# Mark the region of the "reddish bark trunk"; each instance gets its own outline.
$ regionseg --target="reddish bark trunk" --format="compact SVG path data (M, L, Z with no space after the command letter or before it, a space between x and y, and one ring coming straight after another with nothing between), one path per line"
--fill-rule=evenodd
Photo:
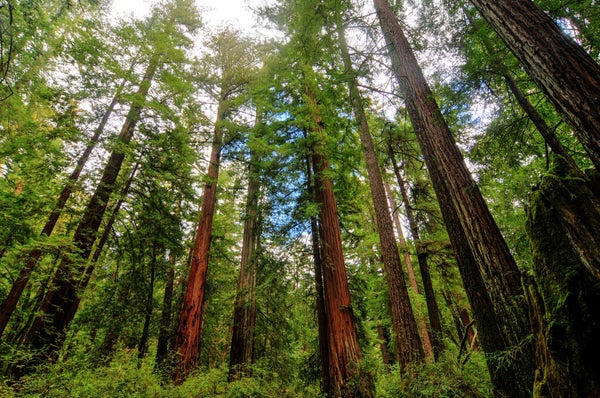
M196 367L198 363L201 328L203 320L203 305L208 268L209 254L216 201L217 187L221 152L223 141L223 131L221 125L225 110L224 99L220 99L211 151L203 194L203 200L200 219L196 231L196 236L184 300L174 347L177 364L176 368L171 376L175 383L182 383L185 379Z
M427 253L423 248L416 220L405 184L394 156L391 144L388 148L389 154L402 198L413 241L416 247L417 257L427 305L430 325L432 331L431 335L434 354L436 360L444 347L442 338L443 334L442 325L440 317L440 313L431 278L427 257Z
M246 213L244 221L240 270L236 300L234 306L232 338L230 353L229 372L229 381L237 380L245 376L249 378L252 374L251 366L253 361L254 347L254 336L256 320L256 300L257 256L260 224L258 207L259 191L259 181L256 164L257 158L254 154L250 161L248 187L246 202Z
M460 316L463 326L466 330L469 346L473 350L478 350L478 344L476 339L476 335L472 327L467 328L471 321L467 310L464 308L460 310Z
M567 36L555 22L530 0L506 0L501 2L493 0L470 0L520 61L529 75L542 90L555 107L575 129L575 133L597 169L600 169L600 105L600 67L584 49Z
M328 323L329 373L334 395L343 397L358 396L371 396L370 389L359 380L357 387L350 386L349 381L357 375L361 355L352 307L342 247L341 235L332 181L327 176L330 170L330 164L328 159L324 154L324 138L323 121L319 111L319 106L311 90L307 86L305 90L307 103L313 120L313 129L312 133L314 140L312 155L315 178L315 198L320 207L320 219L319 230L323 267L323 281L325 297L325 305Z
M392 321L396 342L396 352L399 363L403 367L424 361L424 354L402 269L402 266L394 234L391 217L388 209L386 195L383 182L363 105L342 26L338 21L337 30L342 56L348 81L349 93L356 121L365 159L371 193L375 212L383 262L386 276Z
M387 0L374 0L377 13L390 49L393 71L406 97L406 107L416 134L437 194L452 244L457 255L464 284L472 304L484 349L487 354L492 380L499 391L515 397L530 396L534 369L532 345L527 340L530 328L524 303L519 270L467 167L447 125L444 120L407 40ZM495 360L500 352L508 358L504 365ZM488 325L483 319L495 320ZM490 345L483 344L485 339Z
M389 207L392 211L394 223L396 227L399 245L404 257L409 284L413 292L417 296L421 294L417 281L408 245L405 238L398 214L393 210L397 208L389 185L386 181L384 185L388 201ZM435 358L434 348L433 346L432 335L427 324L426 319L424 314L416 315L417 323L423 345L426 360L433 361Z
M322 380L322 391L326 394L331 390L332 386L329 371L328 333L327 326L327 318L325 304L323 281L323 267L317 217L311 216L311 230L313 259L315 278L316 302L319 342L319 348L321 364ZM306 163L307 169L307 188L311 198L316 201L315 196L313 175L310 157L307 157Z

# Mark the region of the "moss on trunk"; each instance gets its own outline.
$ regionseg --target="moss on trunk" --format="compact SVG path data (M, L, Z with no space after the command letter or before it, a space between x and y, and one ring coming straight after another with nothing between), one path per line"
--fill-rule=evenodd
M553 167L531 193L528 211L527 231L530 236L534 262L532 271L534 281L530 281L527 291L530 304L538 367L536 371L534 396L544 397L567 396L600 396L600 305L600 236L600 199L593 193L599 191L598 179L592 175L586 176L571 167L562 157L556 156Z

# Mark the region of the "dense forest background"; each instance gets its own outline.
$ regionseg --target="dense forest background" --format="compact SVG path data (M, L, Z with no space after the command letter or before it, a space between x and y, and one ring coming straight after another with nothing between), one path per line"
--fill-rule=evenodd
M0 396L13 397L447 397L600 396L600 308L600 175L600 6L595 0L419 1L278 0L250 5L259 28L254 32L205 25L201 8L192 0L157 0L145 18L114 18L109 0L9 0L0 2Z

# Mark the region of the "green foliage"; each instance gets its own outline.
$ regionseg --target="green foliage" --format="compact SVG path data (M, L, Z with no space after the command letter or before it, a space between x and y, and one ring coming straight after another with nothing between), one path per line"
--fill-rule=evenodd
M88 398L96 397L153 398L220 397L226 398L275 397L305 397L322 398L317 385L303 385L297 378L291 381L282 379L279 373L256 364L253 368L253 377L227 383L227 369L223 366L191 375L186 382L178 386L162 383L159 376L153 373L150 361L144 361L140 367L135 359L136 353L131 350L118 350L111 365L96 367L86 361L85 356L71 358L56 365L44 366L39 372L22 379L16 384L0 384L0 391L3 397Z
M456 356L456 350L446 350L442 358L437 363L428 363L416 368L412 368L406 372L401 372L395 365L389 373L380 375L376 383L376 396L383 398L416 397L493 397L491 383L489 379L477 376L487 373L484 356L481 352L472 353L468 361L463 366Z

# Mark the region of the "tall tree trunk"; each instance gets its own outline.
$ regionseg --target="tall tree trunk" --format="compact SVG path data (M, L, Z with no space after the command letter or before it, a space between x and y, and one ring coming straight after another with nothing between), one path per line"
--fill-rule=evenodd
M122 309L126 307L131 293L131 282L130 284L131 275L123 275L121 283L117 283L118 274L113 282L115 284L116 296L116 300L109 302L108 310L105 316L110 319L102 342L99 346L96 360L102 364L106 365L112 361L121 332L126 321L124 318Z
M385 182L384 185L388 201L388 205L392 212L392 217L396 227L399 245L404 257L409 284L415 296L420 296L421 294L416 277L408 245L404 235L399 216L394 210L396 206L389 183ZM431 334L424 314L416 314L417 323L423 345L423 349L425 354L425 358L430 361L434 361L435 357L434 348Z
M381 322L381 320L380 319L377 325L378 338L380 341L380 348L382 356L382 360L386 368L386 371L389 372L389 368L390 364L387 348L387 341L384 328Z
M468 170L405 36L392 9L386 0L374 0L376 10L389 47L393 71L406 97L406 106L429 171L457 258L467 293L474 311L484 350L488 355L488 365L497 393L517 397L531 396L534 369L532 345L527 341L530 329L524 302L519 270L477 186ZM505 364L498 360L499 356L505 356ZM490 324L485 320L494 320Z
M321 245L319 237L319 229L317 217L311 215L311 231L313 259L315 279L316 301L320 359L321 363L322 381L322 392L326 394L331 391L332 385L329 370L329 361L327 319L323 281L323 265L321 251ZM308 156L306 160L307 172L307 188L309 193L309 197L316 201L315 194L311 160Z
M78 287L85 289L81 282L86 270L86 261L90 255L99 229L111 195L116 187L116 181L126 154L121 147L128 144L132 139L135 127L140 118L141 111L159 62L158 57L154 56L149 63L137 93L137 98L130 108L120 132L118 143L112 152L106 165L99 183L92 197L89 202L73 237L73 243L81 260L76 262L65 257L58 268L51 286L51 290L46 295L41 307L42 314L34 322L27 337L33 347L40 349L51 358L55 358L55 354L62 344L65 329L73 318L77 310L79 302L78 297L79 291Z
M570 163L573 168L577 170L577 165L564 147L539 113L519 88L513 76L507 71L502 75L509 89L517 101L534 125L552 152L561 156Z
M55 208L51 213L42 230L41 237L47 237L51 235L62 212L92 152L98 142L111 115L121 96L125 81L124 79L117 89L116 93L104 114L99 124L84 151L79 158L74 169L69 176L66 184L60 194ZM27 256L25 260L25 264L11 288L0 309L0 337L1 337L16 306L29 280L31 275L43 253L42 249L38 248L31 251Z
M428 311L429 321L432 332L432 342L434 349L434 355L437 360L444 347L443 340L443 333L439 307L436 299L428 263L428 253L424 250L416 220L405 183L395 158L393 150L390 143L388 143L388 151L389 155L400 191L404 205L405 211L413 241L415 243L418 263L424 290Z
M256 320L256 285L257 275L259 234L260 226L258 203L260 191L257 162L259 157L252 153L248 172L249 176L246 203L246 212L244 222L240 270L237 289L237 294L234 306L232 338L230 351L229 374L229 381L238 380L245 376L249 378L252 374L251 366L254 358L254 339Z
M481 41L487 55L492 58L491 64L493 69L497 71L503 78L517 102L534 125L544 140L546 144L554 153L559 155L566 159L577 170L576 164L558 139L558 138L547 124L542 116L528 99L518 86L518 85L505 63L494 52L493 47L487 37L482 36Z
M107 221L102 234L95 247L92 255L91 256L91 260L86 270L85 276L82 281L82 286L87 286L90 277L108 239L121 208L128 194L135 177L140 164L136 163L127 181L120 194L119 199L112 210L111 214Z
M536 6L534 2L527 0L506 0L501 2L492 0L470 0L520 61L531 78L542 90L558 111L575 128L575 133L597 169L600 169L600 105L600 67L584 49L567 36L553 20Z
M174 280L175 272L174 268L176 259L172 252L170 253L165 278L165 286L164 290L160 324L155 361L155 371L162 372L164 370L163 366L167 358L169 341L172 333L172 308L174 288Z
M345 69L351 103L356 121L365 159L369 183L375 212L383 262L386 276L392 321L396 342L396 352L399 364L403 367L422 362L424 358L424 353L409 296L394 233L393 226L387 203L387 198L368 123L358 85L341 22L337 20L337 27L338 38Z
M147 352L151 318L152 318L154 295L154 288L156 271L157 261L157 243L154 241L152 249L152 257L150 267L150 277L145 308L144 309L144 322L141 336L138 345L138 368L141 368L141 361L145 356Z
M175 383L182 383L190 372L194 370L198 363L201 328L203 320L203 305L208 268L209 254L217 193L217 189L221 150L223 143L223 134L222 121L225 115L225 99L222 95L219 102L211 151L203 194L203 199L200 218L197 229L183 305L176 337L174 350L176 354L177 365L171 376Z
M535 397L600 397L600 345L598 341L600 334L600 234L600 201L597 196L600 189L600 178L597 173L590 180L556 155L553 167L531 194L527 215L527 231L530 236L533 256L532 270L535 282L530 284L528 293L534 328L534 340L538 365L534 390Z
M312 91L306 85L305 90L305 96L313 121L311 134L314 140L312 151L312 162L315 178L315 197L320 209L319 233L323 266L323 278L325 305L328 324L329 371L333 396L348 397L372 397L370 387L365 380L358 380L356 386L350 386L350 380L357 376L361 377L358 372L361 355L352 307L342 247L341 234L332 182L328 175L330 168L329 159L325 156L324 135L324 125L318 104Z

